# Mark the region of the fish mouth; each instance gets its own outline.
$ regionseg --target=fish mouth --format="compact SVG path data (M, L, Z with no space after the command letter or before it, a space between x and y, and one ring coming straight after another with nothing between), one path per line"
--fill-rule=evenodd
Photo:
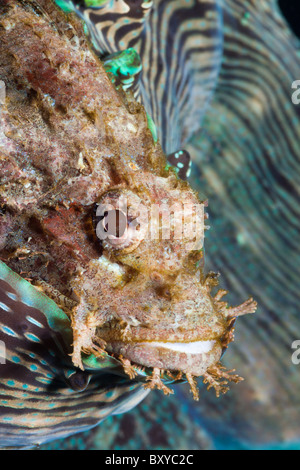
M177 330L173 327L168 327L168 325L160 325L160 329L141 326L124 326L118 321L114 323L110 322L97 329L96 335L107 343L116 342L152 345L158 347L167 348L179 351L186 352L182 349L187 346L197 348L202 346L206 347L220 338L224 335L225 328L223 323L215 323L213 329L210 327L197 326L193 329L183 329Z
M106 344L106 350L114 355L125 358L135 364L150 368L157 368L161 370L178 371L187 372L197 376L203 375L209 366L210 366L220 359L222 352L220 341L216 340L197 340L199 341L185 342L144 341L136 342L111 341Z
M221 336L207 327L200 327L187 330L175 331L166 327L159 329L150 329L143 326L132 327L128 328L116 321L115 328L106 326L98 329L97 334L105 343L105 351L117 358L120 357L125 359L133 364L148 368L156 368L163 370L188 372L198 376L203 375L207 368L221 358L222 352Z

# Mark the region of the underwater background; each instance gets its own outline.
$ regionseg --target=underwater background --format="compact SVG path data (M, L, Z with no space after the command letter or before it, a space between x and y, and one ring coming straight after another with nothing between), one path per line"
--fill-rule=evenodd
M194 159L190 184L208 198L211 227L205 241L207 269L222 273L221 285L230 291L231 304L238 303L250 294L259 302L259 309L255 315L238 322L236 339L224 359L245 378L245 382L233 387L227 395L218 400L202 386L200 402L194 403L187 387L176 385L174 397L163 398L160 391L152 392L138 407L126 414L110 417L92 430L44 445L39 449L153 449L300 449L300 366L292 363L292 343L300 338L299 319L299 201L300 107L292 104L292 82L300 79L300 59L299 28L300 10L298 1L254 0L222 0L213 2L220 17L217 29L209 28L203 19L199 21L199 28L210 43L211 51L212 65L207 75L205 67L199 69L191 60L201 62L201 53L177 63L181 76L188 73L202 84L203 108L188 115L188 109L177 108L165 116L158 104L149 104L164 150L169 153L182 143ZM147 78L155 64L155 57L145 65L144 86L147 91ZM174 89L167 89L168 97L173 94ZM192 41L200 40L195 33ZM181 143L175 140L181 134Z

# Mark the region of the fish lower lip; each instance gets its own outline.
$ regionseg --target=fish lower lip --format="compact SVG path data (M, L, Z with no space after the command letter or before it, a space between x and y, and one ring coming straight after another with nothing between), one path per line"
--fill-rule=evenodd
M144 345L157 348L162 348L181 353L192 354L202 354L207 353L211 351L215 344L215 340L208 341L196 341L187 343L159 342L158 341L144 342L139 343L140 345Z

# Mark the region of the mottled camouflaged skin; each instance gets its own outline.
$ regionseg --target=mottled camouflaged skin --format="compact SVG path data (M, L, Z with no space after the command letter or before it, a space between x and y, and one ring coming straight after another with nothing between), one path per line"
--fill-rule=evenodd
M90 380L78 371L64 374L76 391L91 395L92 401L85 400L86 411L77 414L85 395L73 395L71 414L60 405L64 393L54 387L57 376L46 370L53 365L43 348L48 346L48 336L57 333L52 323L53 305L46 296L39 306L35 304L37 294L31 283L51 297L70 318L73 337L72 365L86 371L83 354L106 358L108 353L119 360L130 379L146 374L145 390L159 388L166 394L174 393L164 384L165 372L170 381L187 378L195 399L199 399L195 377L202 376L209 388L215 388L218 396L228 390L227 383L241 381L240 377L225 369L219 362L223 352L233 340L232 327L235 317L256 311L256 303L251 299L234 308L221 301L227 291L210 292L217 284L216 275L203 273L203 249L191 247L188 237L152 240L129 237L123 247L123 240L98 242L91 232L93 204L119 200L122 194L128 198L128 227L132 221L136 199L149 206L167 198L170 206L176 202L203 206L194 191L168 168L160 146L149 129L149 117L132 96L115 90L103 68L89 49L79 23L72 17L69 22L53 5L42 0L1 0L1 77L6 87L6 98L2 108L0 133L2 178L1 191L1 256L12 269L28 279L22 281L1 263L5 281L14 286L13 297L24 293L11 308L7 287L3 285L1 306L4 313L2 335L8 346L7 377L3 382L2 445L33 445L89 427L108 415L123 411L136 404L147 393L133 382L128 389L128 380L115 381L106 376L103 383L96 373ZM18 323L26 313L26 304L33 307L26 317L32 331L20 332ZM35 381L46 384L46 388L30 389L24 394L24 386L34 387ZM172 343L179 343L193 347L189 350L175 350ZM38 343L38 357L31 357L33 344ZM49 379L56 392L51 397L47 387ZM5 400L11 388L16 401ZM54 351L54 374L62 372L55 368L58 352ZM93 411L94 395L101 414ZM27 355L40 364L27 362ZM46 313L48 325L41 321ZM102 393L107 383L110 392ZM47 409L55 410L48 418ZM205 220L199 215L199 224Z
M224 2L223 9L226 32L223 73L224 99L219 95L211 107L213 118L205 123L204 132L193 144L196 152L200 151L200 172L194 175L193 183L197 188L201 177L201 190L206 186L206 194L216 198L217 209L213 211L214 220L219 219L206 243L219 254L217 267L225 265L236 266L242 263L247 276L241 277L239 271L232 278L225 276L228 285L243 283L247 279L251 286L264 284L264 272L272 272L272 263L266 267L264 261L268 259L263 255L253 262L253 250L248 250L244 243L245 237L240 234L241 242L237 251L235 228L228 230L228 215L236 205L234 201L224 208L224 194L217 196L214 183L216 175L212 170L212 162L208 154L214 155L214 161L225 160L218 158L226 148L226 162L220 166L219 179L227 185L230 180L234 189L241 175L231 175L231 155L237 141L249 161L248 150L262 149L266 146L276 153L271 157L276 162L276 155L285 153L276 142L280 136L284 147L288 142L290 161L296 160L297 150L297 108L288 105L290 94L290 83L298 74L298 59L295 51L298 46L288 31L277 11L276 3L271 1L249 2L229 1ZM295 298L293 277L288 279L282 289L283 276L276 276L267 290L256 289L261 304L274 304L274 310L285 311L284 315L276 320L282 326L277 331L286 330L286 346L279 340L273 348L269 332L274 316L270 308L262 309L256 328L251 328L249 321L239 337L244 348L233 348L236 353L234 361L243 371L248 380L219 405L212 396L205 395L201 405L206 419L202 424L212 435L219 438L219 446L223 447L229 444L234 448L241 446L241 439L245 442L259 441L270 447L270 442L295 440L299 434L297 413L298 391L297 368L291 366L289 345L297 328L297 302L291 303L291 298ZM228 87L239 66L242 72L248 56L252 58L247 64L247 72L239 78L242 84L251 78L254 85L258 76L263 81L276 79L269 85L269 90L275 101L264 99L264 95L258 96L258 105L275 113L279 132L268 132L272 127L272 122L264 115L247 129L249 138L245 138L245 126L240 127L236 115L244 116L246 124L250 113L240 100L241 95L236 88L237 97L228 96ZM267 189L262 185L263 175L259 174L255 186L258 192L257 198L250 194L243 194L243 204L249 202L255 212L269 201ZM292 276L297 276L297 249L293 251L293 256L285 256L287 245L278 237L273 253L283 253L282 266L290 264ZM221 17L217 20L201 17L203 33L212 31L216 38L222 36L223 25ZM265 341L268 345L257 348L258 361L249 362L246 352L249 348L251 357L258 331L262 345ZM152 402L148 415L144 417L143 426L152 419L156 420L155 406ZM170 447L176 448L185 443L179 426L178 442L170 441ZM293 389L283 380L288 369L288 380L295 376ZM274 178L267 166L263 166L265 177ZM154 59L151 63L144 59L144 68L149 63L155 75ZM167 150L171 153L181 147L178 143ZM187 424L194 419L195 411L192 416L185 414ZM277 107L277 93L285 95ZM280 181L283 171L276 172L276 181ZM232 103L241 103L240 109L232 109ZM267 156L259 152L258 159L263 162ZM73 446L81 446L82 440L73 441ZM281 117L283 106L287 106L283 121ZM278 297L280 291L280 308L275 308ZM169 434L175 434L170 420ZM124 40L121 32L118 36L119 43ZM173 135L178 132L175 124L172 129ZM255 387L251 386L255 377L258 383ZM264 379L269 376L270 389ZM124 448L131 445L125 438ZM293 196L288 207L294 207ZM205 180L209 174L211 179L207 185ZM294 125L288 129L287 125L294 120ZM224 170L227 166L229 174L224 176ZM85 434L83 446L89 440ZM119 48L128 47L126 41ZM258 368L265 371L261 374L257 373ZM265 59L261 67L261 54ZM155 113L163 117L164 111ZM229 135L223 133L225 125ZM224 256L225 246L229 258ZM220 2L215 3L221 12ZM113 435L112 431L106 430L109 436ZM203 164L206 168L203 180ZM278 187L278 182L269 187ZM175 407L180 410L180 401ZM252 140L255 139L255 145L251 147ZM256 207L251 203L257 199ZM139 443L139 432L135 438ZM112 34L107 43L114 39ZM269 140L274 136L276 143ZM296 236L292 231L290 239ZM115 426L121 425L117 419ZM176 122L173 113L172 123ZM235 256L239 261L232 262ZM165 103L162 99L156 103ZM257 282L258 272L261 278ZM110 448L114 447L110 439ZM203 446L200 438L198 444ZM201 56L209 58L209 54ZM289 328L289 323L295 327ZM111 47L110 52L116 49Z
M261 307L255 320L240 322L231 359L247 379L238 389L230 392L230 401L225 397L221 404L212 396L205 395L199 406L206 419L202 424L218 441L219 446L235 448L258 445L270 447L276 442L288 447L288 442L299 440L299 369L291 363L291 344L299 334L299 292L297 285L299 274L299 247L297 235L299 231L298 204L294 185L299 186L297 171L299 151L299 108L291 103L291 84L299 75L299 41L291 34L278 9L277 2L272 0L227 0L210 2L155 1L154 12L147 18L143 38L153 36L148 43L140 39L140 28L137 17L129 24L132 17L127 12L128 25L124 26L121 18L101 34L101 27L109 25L110 16L101 17L94 9L91 19L99 30L99 43L104 53L135 46L140 52L144 70L145 101L157 124L158 133L167 152L174 152L183 146L190 152L193 162L192 185L209 197L212 228L206 239L207 255L216 271L230 266L230 272L225 273L226 286L240 295L232 294L236 301L251 287ZM188 96L196 101L197 92L205 98L205 106L199 106L199 112L207 116L205 120L193 119L195 124L203 127L187 148L184 133L178 123L195 116L182 108L182 102L189 103ZM160 44L160 52L156 57L150 44ZM177 41L173 41L174 49L169 47L170 29ZM193 61L188 53L190 47L199 58ZM197 76L190 68L197 65L202 68ZM210 70L215 72L214 78L207 80ZM215 94L206 87L210 84L216 90ZM180 96L172 93L175 88L181 91ZM173 51L178 44L178 57ZM173 65L165 57L174 58ZM195 15L196 2L200 13Z
M136 366L154 369L147 379L146 389L160 388L166 395L173 392L160 380L165 371L172 380L187 378L195 398L199 399L195 377L202 377L209 388L215 388L217 395L227 392L229 380L238 383L242 378L226 370L219 362L224 351L233 340L232 325L236 317L255 312L257 303L251 299L236 307L231 307L221 299L228 293L222 289L215 293L211 290L218 285L217 275L204 272L201 234L204 224L204 204L193 190L170 170L162 151L149 129L149 120L142 106L122 90L117 91L106 74L101 63L89 49L79 23L74 16L67 19L52 3L10 0L3 0L1 11L1 78L7 86L7 95L2 111L0 141L4 176L1 188L1 204L6 210L1 219L4 229L0 240L3 246L1 255L11 269L23 274L56 302L66 299L62 307L70 317L73 334L73 364L83 370L82 353L101 356L107 352L121 360L125 371L132 380L137 376ZM106 217L93 228L92 223L93 206L112 207L103 213L117 212L119 202L126 199L124 215L128 232L126 237L109 238L99 241L98 226L106 223ZM177 204L168 236L151 237L153 217L151 214L151 234L139 213L141 204L150 214L155 204L167 203L170 213ZM112 82L116 73L112 64L123 73L122 60L106 58L106 68L111 64ZM187 230L191 219L198 221L195 233L190 237ZM182 218L183 209L177 205L192 206L193 215ZM182 230L178 238L177 227L181 220Z

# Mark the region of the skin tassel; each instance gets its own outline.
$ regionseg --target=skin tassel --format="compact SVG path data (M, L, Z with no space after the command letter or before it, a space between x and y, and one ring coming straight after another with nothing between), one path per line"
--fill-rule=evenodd
M152 376L146 378L146 382L150 382L144 386L145 389L149 389L152 390L156 388L159 390L164 391L162 392L166 395L174 394L174 391L169 388L165 385L163 383L161 379L161 375L162 371L158 368L154 368L153 371Z

